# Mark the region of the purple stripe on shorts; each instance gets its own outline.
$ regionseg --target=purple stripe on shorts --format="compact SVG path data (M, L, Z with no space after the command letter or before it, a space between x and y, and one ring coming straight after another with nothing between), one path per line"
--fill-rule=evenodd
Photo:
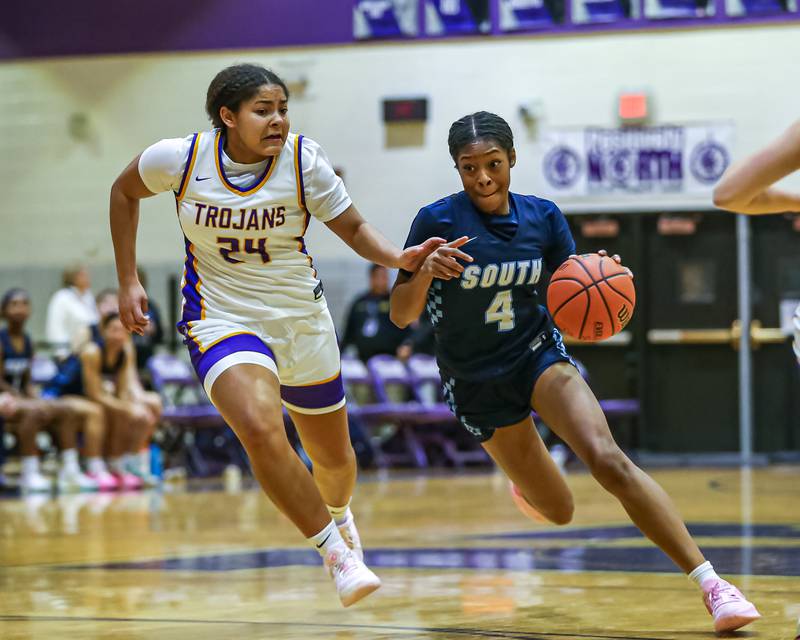
M336 378L322 384L305 386L291 386L281 385L281 397L283 401L300 408L311 409L320 409L335 405L342 401L345 395L341 373Z
M203 381L211 367L224 357L234 353L247 351L265 354L274 361L275 357L272 351L262 340L253 334L244 333L233 335L220 341L201 353L200 349L193 339L187 336L185 343L188 347L192 363L200 380Z

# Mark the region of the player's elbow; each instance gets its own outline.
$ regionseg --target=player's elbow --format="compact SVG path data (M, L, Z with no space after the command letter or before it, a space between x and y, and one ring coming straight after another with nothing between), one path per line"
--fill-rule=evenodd
M412 320L406 317L395 308L390 308L390 318L391 322L399 328L404 329L411 324Z
M404 329L410 325L415 319L412 315L408 313L408 309L404 309L394 301L390 301L390 306L389 315L391 322L399 328Z

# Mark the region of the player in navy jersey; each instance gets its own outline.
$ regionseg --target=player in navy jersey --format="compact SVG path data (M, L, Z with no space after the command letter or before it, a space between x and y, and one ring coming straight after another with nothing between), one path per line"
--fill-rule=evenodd
M733 586L718 577L689 534L675 506L660 486L631 462L614 441L599 404L571 360L546 309L539 302L536 288L544 269L553 272L576 248L564 216L552 201L510 193L510 171L516 161L512 132L502 117L480 111L456 121L449 130L449 148L464 189L421 209L413 223L407 242L410 246L432 235L450 241L433 252L414 273L400 270L391 299L391 317L401 328L409 325L426 309L434 326L437 358L448 404L463 426L474 435L511 481L515 501L527 515L566 525L573 516L573 498L564 479L546 449L533 424L531 408L575 451L601 485L617 497L635 524L700 586L717 631L736 629L760 617L754 606Z

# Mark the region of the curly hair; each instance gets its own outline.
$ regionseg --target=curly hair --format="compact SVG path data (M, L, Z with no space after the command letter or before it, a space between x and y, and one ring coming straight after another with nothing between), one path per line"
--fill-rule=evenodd
M290 92L283 80L275 73L259 65L246 63L230 66L217 73L207 89L206 111L215 128L226 130L225 125L220 116L220 109L224 106L234 112L238 111L241 103L255 96L260 86L269 85L276 85L282 88L288 100Z

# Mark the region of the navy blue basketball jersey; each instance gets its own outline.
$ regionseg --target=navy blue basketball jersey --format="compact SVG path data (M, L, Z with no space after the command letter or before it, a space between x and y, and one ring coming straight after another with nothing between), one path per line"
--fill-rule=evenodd
M4 377L7 383L17 390L21 392L25 383L26 377L29 373L32 365L33 353L32 343L30 337L24 333L24 345L22 351L18 351L15 349L7 329L4 329L0 331L0 343L2 350Z
M498 377L509 372L524 358L533 339L552 322L548 312L539 302L537 287L544 269L552 272L575 251L575 244L565 218L554 202L535 197L509 193L510 212L508 216L490 216L480 213L463 191L438 201L421 209L413 223L405 246L417 245L432 236L438 236L451 241L462 236L475 238L461 248L473 258L460 278L447 281L435 278L428 292L426 308L434 328L437 360L443 372L460 379L478 381Z
M45 385L45 396L50 397L60 397L66 395L85 395L82 365L79 355L73 354L60 364L58 372L54 378ZM106 347L102 338L95 338L94 341L101 350L100 358L101 362L101 376L106 380L114 382L118 373L125 363L125 350L120 351L119 355L111 365L106 364Z

